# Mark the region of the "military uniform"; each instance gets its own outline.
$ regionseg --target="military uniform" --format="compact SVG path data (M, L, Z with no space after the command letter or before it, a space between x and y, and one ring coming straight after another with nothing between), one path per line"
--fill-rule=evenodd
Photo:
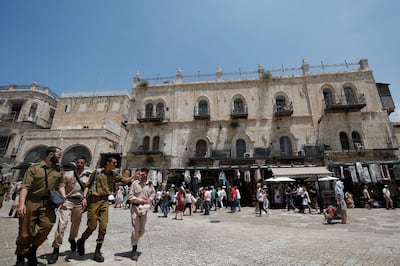
M31 246L38 247L45 241L56 220L55 210L49 207L48 200L48 190L56 190L65 186L64 181L62 168L58 165L51 168L48 167L45 161L42 161L29 167L26 172L22 182L21 189L25 189L28 191L25 204L26 206L26 213L20 220L20 224L19 233L16 242L17 247L15 254L21 256L27 255ZM47 172L48 182L48 189L46 186L46 176L45 171Z
M4 195L7 193L10 188L10 182L1 180L0 183L0 208L2 208L3 203L4 199Z
M108 210L109 206L108 201L108 197L113 191L114 186L116 182L121 182L125 184L130 182L116 172L111 170L107 172L104 168L100 171L94 171L91 175L88 182L86 183L86 187L90 188L92 185L91 197L87 207L87 226L86 230L82 233L81 239L83 242L90 237L90 236L97 227L97 223L99 220L99 229L98 236L96 241L99 245L103 243L106 232L108 221ZM96 173L99 175L96 178ZM79 244L78 246L78 252L79 250Z

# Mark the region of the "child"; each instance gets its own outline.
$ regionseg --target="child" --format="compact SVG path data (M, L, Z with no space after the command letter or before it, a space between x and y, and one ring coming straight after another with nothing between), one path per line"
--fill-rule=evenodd
M324 212L323 213L326 220L328 224L331 224L331 222L336 216L337 209L334 206L330 205L324 210Z

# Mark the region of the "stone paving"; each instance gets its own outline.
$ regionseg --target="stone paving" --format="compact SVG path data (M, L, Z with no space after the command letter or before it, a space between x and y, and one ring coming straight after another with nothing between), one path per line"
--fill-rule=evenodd
M129 210L110 208L110 219L103 249L104 263L98 263L92 260L96 243L97 231L86 241L86 255L81 257L70 251L66 235L60 251L61 255L56 265L227 265L400 265L400 210L372 209L348 209L350 225L344 225L337 223L328 225L324 223L322 214L305 214L273 208L270 215L255 216L254 208L246 207L233 215L226 209L219 209L206 216L196 213L184 217L183 221L173 219L173 213L167 218L159 218L157 213L149 213L146 233L139 243L139 249L142 253L137 262L130 260L130 234L131 230ZM5 203L0 211L0 227L2 248L0 250L0 265L14 265L16 257L14 254L18 223L16 218L8 218L9 203ZM47 240L38 250L40 265L47 265L46 256L52 252L51 244L54 234L54 227ZM81 230L85 230L86 216L82 223Z

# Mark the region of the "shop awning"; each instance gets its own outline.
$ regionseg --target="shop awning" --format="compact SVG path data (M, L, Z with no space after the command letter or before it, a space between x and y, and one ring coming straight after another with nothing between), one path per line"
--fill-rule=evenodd
M332 171L331 173L326 167L278 167L274 168L271 168L273 176L276 177L283 176L287 176L293 178L305 178L313 176L321 176L332 175Z

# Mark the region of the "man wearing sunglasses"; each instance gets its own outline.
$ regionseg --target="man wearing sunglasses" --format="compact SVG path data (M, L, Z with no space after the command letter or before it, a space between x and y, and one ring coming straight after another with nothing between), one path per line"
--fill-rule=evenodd
M96 249L93 259L97 262L104 262L104 258L100 252L106 232L108 221L108 212L109 206L108 201L108 197L113 191L116 182L120 182L127 184L133 180L133 176L131 177L125 178L116 172L115 169L118 164L116 157L109 157L106 162L105 167L93 172L90 177L88 182L85 187L83 194L82 207L87 209L87 227L80 238L77 242L77 246L78 254L82 257L85 253L85 242L95 230L98 224L99 225ZM91 196L89 202L87 202L87 196L90 188L91 190Z

